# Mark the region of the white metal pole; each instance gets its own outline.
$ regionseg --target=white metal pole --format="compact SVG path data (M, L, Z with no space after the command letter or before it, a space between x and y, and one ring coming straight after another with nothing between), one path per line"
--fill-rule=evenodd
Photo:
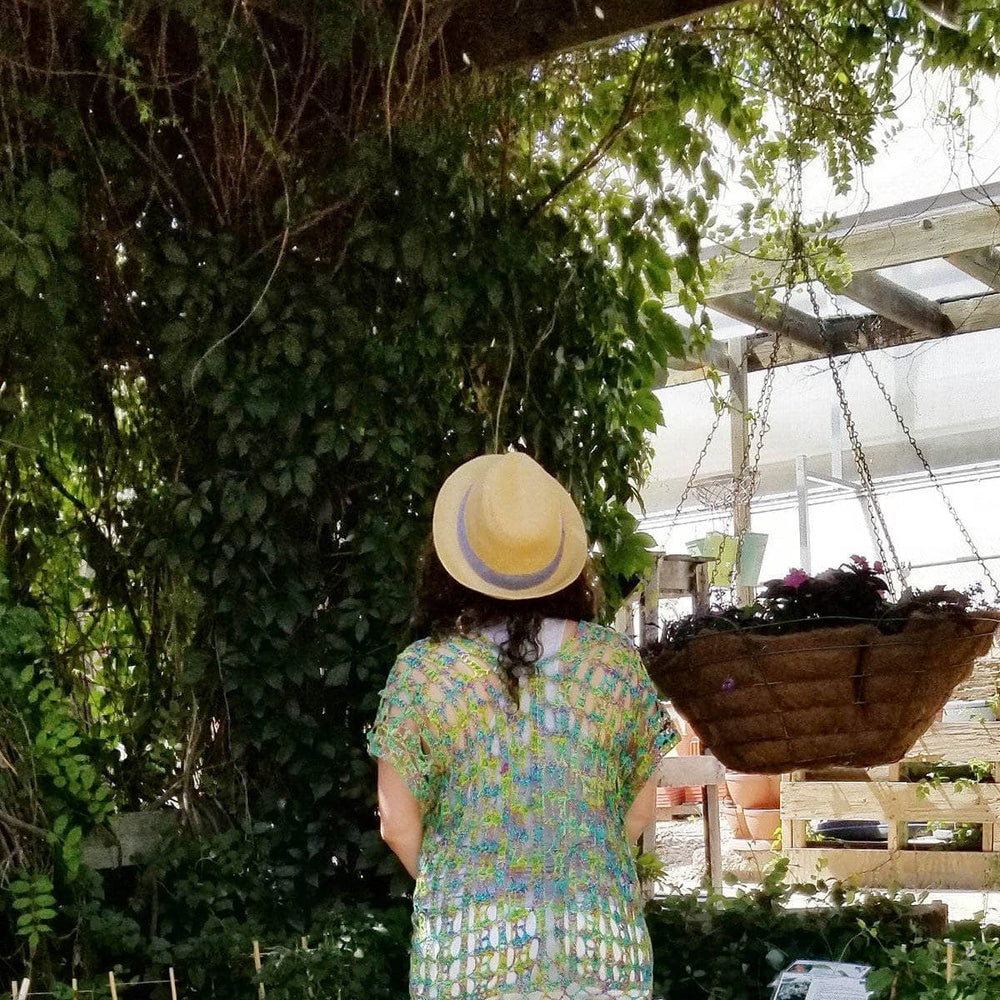
M812 574L811 557L811 547L809 513L809 486L807 475L806 456L802 455L797 457L795 461L795 471L798 507L798 524L799 534L800 564L803 571L808 574Z

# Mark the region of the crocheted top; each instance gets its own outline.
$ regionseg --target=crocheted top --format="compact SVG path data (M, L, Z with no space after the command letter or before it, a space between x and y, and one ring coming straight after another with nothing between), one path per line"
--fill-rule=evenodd
M497 672L497 650L485 637L456 637L443 641L419 640L401 653L386 682L375 726L368 736L370 753L391 763L423 808L424 832L414 897L410 998L535 998L539 1000L591 997L645 1000L651 992L652 957L632 852L624 832L625 813L663 755L679 739L629 639L609 629L582 621L555 654L537 662L535 674L520 681L520 706L510 705Z

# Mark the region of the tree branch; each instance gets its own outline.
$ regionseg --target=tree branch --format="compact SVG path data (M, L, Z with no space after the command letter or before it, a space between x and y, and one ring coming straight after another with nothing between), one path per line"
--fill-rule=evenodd
M608 131L586 155L534 206L528 212L528 219L536 216L561 195L564 190L585 173L601 159L632 121L632 113L634 109L635 96L652 40L648 35L631 78L619 117Z
M0 811L0 822L12 829L44 839L48 839L48 831L19 819L3 811Z

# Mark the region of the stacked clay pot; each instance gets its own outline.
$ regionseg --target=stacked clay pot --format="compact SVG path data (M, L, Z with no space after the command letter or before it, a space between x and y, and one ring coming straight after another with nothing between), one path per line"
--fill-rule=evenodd
M744 839L771 842L780 826L780 775L764 774L752 774L730 771L726 778L727 788L734 807L727 811L727 817L734 830L735 836Z

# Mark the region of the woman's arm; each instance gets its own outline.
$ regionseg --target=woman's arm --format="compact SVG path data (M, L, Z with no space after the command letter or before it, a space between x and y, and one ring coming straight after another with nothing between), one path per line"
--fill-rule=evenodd
M397 856L410 875L415 879L423 836L423 820L420 805L396 770L382 758L378 760L378 805L380 817L380 835Z
M658 785L658 774L654 773L640 790L625 816L625 829L628 842L632 845L638 840L642 833L655 819L656 805L656 792Z

